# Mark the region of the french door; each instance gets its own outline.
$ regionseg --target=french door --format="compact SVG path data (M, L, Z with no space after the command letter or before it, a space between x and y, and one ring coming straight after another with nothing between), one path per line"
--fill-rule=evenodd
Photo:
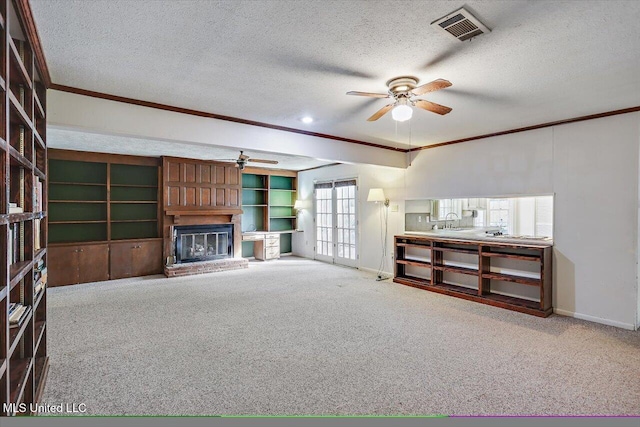
M349 266L356 267L358 258L357 237L357 187L355 179L350 179L316 183L314 188L315 228L316 233L315 258L322 261Z

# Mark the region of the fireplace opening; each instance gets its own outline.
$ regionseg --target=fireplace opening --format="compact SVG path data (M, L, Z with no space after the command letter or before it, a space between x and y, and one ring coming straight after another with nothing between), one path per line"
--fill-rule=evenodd
M233 258L233 224L218 224L214 225L180 226L174 227L174 237L175 245L176 263L184 263L229 258Z

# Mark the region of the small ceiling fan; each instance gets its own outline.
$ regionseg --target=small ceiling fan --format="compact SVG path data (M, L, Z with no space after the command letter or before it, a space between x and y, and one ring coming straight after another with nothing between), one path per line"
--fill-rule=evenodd
M263 163L268 164L277 164L280 162L273 160L259 159L255 159L243 154L242 149L238 158L236 159L217 159L223 161L235 161L236 165L240 170L244 170L246 166L247 162Z
M438 79L420 86L418 86L419 79L411 76L401 76L389 80L386 84L388 88L388 93L376 93L352 91L346 93L352 95L379 98L393 98L394 102L383 107L366 120L371 121L375 121L391 110L394 120L399 121L405 121L412 117L412 107L416 107L442 115L448 114L452 109L448 107L425 100L411 98L446 88L452 85L449 81L442 79Z

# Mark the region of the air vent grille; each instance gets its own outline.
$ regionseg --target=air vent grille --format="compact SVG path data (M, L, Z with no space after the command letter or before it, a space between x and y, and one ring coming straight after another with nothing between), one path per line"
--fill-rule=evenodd
M431 23L431 25L441 29L451 36L461 41L465 41L482 34L490 32L491 31L468 11L464 8L460 8L450 14Z

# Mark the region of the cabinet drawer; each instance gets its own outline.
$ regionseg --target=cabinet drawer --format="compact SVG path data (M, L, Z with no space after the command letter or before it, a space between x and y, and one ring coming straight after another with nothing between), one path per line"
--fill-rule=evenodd
M265 239L265 242L267 246L279 246L280 238L280 236L278 235L267 235Z
M265 235L263 234L243 234L242 236L242 240L245 241L250 241L263 240L265 239Z
M265 250L265 259L276 259L280 257L280 254L279 247L267 247Z

